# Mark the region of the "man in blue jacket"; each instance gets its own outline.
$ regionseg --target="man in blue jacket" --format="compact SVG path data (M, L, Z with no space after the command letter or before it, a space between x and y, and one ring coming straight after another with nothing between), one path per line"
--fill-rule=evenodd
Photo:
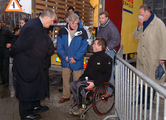
M73 81L76 81L82 75L83 63L84 59L84 55L87 49L88 43L87 38L88 40L88 37L86 31L85 32L84 28L80 28L78 24L79 24L79 16L75 13L70 13L68 17L68 20L69 24L68 24L63 28L60 29L57 39L57 51L61 59L62 70L63 86L63 94L62 99L58 102L61 103L62 103L66 101L66 100L70 100L70 94L71 96L70 87L70 75L73 70Z

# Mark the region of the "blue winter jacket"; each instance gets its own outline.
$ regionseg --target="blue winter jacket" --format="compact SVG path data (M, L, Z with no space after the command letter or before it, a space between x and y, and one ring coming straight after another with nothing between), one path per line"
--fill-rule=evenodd
M58 55L59 55L61 59L61 63L62 67L67 67L72 70L76 70L75 71L83 69L83 67L84 55L87 49L88 43L88 37L85 29L78 26L78 28L74 35L74 36L71 41L70 46L68 46L68 39L71 39L68 31L68 25L64 26L66 27L60 29L57 39L57 49ZM73 57L76 61L76 63L72 64L70 64L70 58ZM68 55L68 62L65 61L67 60L65 60Z

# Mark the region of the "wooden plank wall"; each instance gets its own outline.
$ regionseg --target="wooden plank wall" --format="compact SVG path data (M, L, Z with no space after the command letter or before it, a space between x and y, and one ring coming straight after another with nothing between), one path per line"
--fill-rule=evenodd
M36 0L36 14L38 17L38 14L48 7L51 8L55 9L55 12L59 13L58 14L58 21L62 20L65 16L65 15L68 11L67 12L68 7L72 6L73 7L75 8L75 11L78 11L82 22L83 24L84 25L89 26L93 26L93 14L94 10L90 4L90 0ZM51 36L53 31L52 30L48 30L50 31L49 35ZM56 36L59 33L54 31ZM56 29L58 32L60 28L56 28Z

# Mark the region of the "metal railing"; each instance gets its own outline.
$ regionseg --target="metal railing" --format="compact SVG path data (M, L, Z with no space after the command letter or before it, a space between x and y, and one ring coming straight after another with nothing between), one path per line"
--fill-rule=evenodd
M123 120L166 120L166 89L161 86L145 75L134 67L128 63L122 58L123 56L123 47L121 47L117 54L115 66L115 115L111 115L106 117L104 120L107 120L116 116L118 119ZM153 92L157 94L153 94L153 93Z

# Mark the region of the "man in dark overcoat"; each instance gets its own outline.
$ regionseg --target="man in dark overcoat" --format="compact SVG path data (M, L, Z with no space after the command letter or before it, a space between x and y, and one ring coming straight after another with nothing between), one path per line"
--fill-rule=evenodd
M43 12L40 16L40 17L29 20L23 27L20 32L19 37L15 43L13 45L10 51L10 55L14 58L13 65L13 71L15 75L16 81L16 97L18 98L19 102L19 110L21 118L21 120L37 120L41 118L42 117L38 114L34 114L34 113L39 112L43 112L48 110L50 109L46 106L41 106L39 101L45 99L45 97L49 97L49 91L48 78L46 74L45 69L47 69L47 60L46 58L51 55L54 51L54 47L52 42L48 35L47 36L46 29L44 28L49 28L50 26L57 17L55 13L52 9L48 8L43 11Z

